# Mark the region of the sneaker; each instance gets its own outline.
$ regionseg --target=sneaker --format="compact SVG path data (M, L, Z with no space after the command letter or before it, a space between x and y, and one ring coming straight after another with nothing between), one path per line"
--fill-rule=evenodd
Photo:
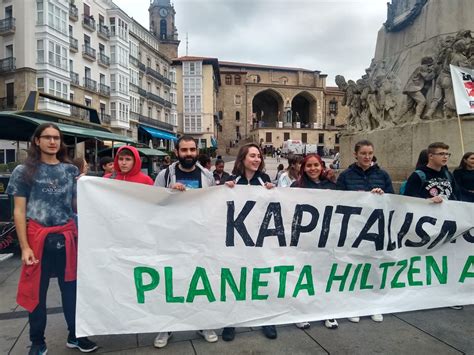
M75 337L68 336L66 346L71 349L78 349L82 352L87 353L92 352L98 349L98 348L97 344L91 341L86 337L77 338Z
M299 323L295 323L296 327L300 329L309 329L310 327L310 323L308 322L303 322Z
M359 323L360 319L360 317L350 317L346 319L350 320L348 321L355 323Z
M276 327L273 325L269 326L263 326L262 329L263 332L266 337L270 339L275 339L277 338L277 334Z
M373 321L378 322L383 322L383 315L381 314L374 314L376 315L372 315L371 318Z
M222 339L225 341L230 341L234 340L235 336L235 328L233 327L227 327L223 329L222 335Z
M449 308L453 309L454 310L462 310L463 308L463 306L450 306Z
M326 328L331 329L336 329L338 328L338 324L337 320L333 319L328 319L327 321L326 319L324 323Z
M204 338L207 342L212 343L216 342L218 341L218 337L214 330L201 330L197 331L197 333Z
M158 348L162 348L166 346L168 342L172 335L172 332L160 332L156 337L154 340L154 347Z
M47 354L48 350L47 349L46 344L36 345L32 344L29 351L28 355L43 355Z

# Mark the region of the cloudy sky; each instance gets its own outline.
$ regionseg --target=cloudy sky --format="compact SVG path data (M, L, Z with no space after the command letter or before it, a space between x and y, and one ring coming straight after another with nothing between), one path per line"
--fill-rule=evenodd
M216 57L222 61L230 61L305 68L311 70L319 70L328 75L328 84L333 85L335 74L342 74L348 79L361 77L374 54L377 33L386 19L386 0L199 0L174 0L177 26L180 40L179 55L186 55L186 33L189 40L189 55ZM151 0L113 0L116 4L145 27L149 28L148 8Z

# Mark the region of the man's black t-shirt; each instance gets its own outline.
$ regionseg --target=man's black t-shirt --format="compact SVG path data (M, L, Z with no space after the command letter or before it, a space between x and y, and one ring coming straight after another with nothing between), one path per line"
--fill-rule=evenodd
M424 198L431 198L442 194L451 200L457 200L457 190L454 181L454 179L447 169L448 168L443 168L439 171L430 168L425 166L425 167L418 168L425 174L425 181L422 181L419 175L415 172L411 174L407 181L405 195L410 196Z
M195 189L202 188L201 175L201 170L197 167L191 172L185 172L180 169L178 165L176 168L176 181L177 183L181 183L186 186L187 189Z

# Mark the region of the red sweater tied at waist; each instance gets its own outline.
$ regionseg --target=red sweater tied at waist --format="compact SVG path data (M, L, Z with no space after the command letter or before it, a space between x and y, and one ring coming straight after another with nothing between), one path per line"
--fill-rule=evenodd
M43 254L44 245L46 237L50 234L63 234L65 238L66 266L65 267L65 281L67 282L76 280L77 274L77 228L75 223L71 218L66 225L46 227L33 220L29 220L27 227L27 237L29 245L33 252L35 257L39 262L32 265L23 265L18 286L17 303L31 313L36 308L39 303L39 297L41 274L41 262Z

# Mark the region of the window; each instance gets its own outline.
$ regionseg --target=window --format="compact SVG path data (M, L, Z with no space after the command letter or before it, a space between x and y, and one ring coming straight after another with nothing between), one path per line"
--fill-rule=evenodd
M132 112L139 113L140 111L140 100L139 98L134 96L130 96L130 104L131 102L130 111Z
M197 93L201 93L202 84L201 79L200 77L190 77L188 78L184 78L184 93L187 94Z
M202 122L201 115L185 115L184 118L184 131L185 133L196 132L201 132L202 130Z
M6 58L10 58L14 56L13 44L5 46Z
M235 85L241 85L241 76L239 75L235 75L234 77L234 81Z
M186 113L190 113L201 112L201 96L199 95L185 95L184 98L184 112Z
M37 20L36 18L37 25L43 25L44 23L44 2L43 0L39 0L36 2L37 6Z
M99 43L99 53L101 54L105 54L105 46L103 44Z
M14 82L12 82L6 84L6 95L7 107L13 107L15 102L15 97Z
M90 107L92 106L92 102L91 99L87 98L86 97L84 101L85 105L85 106Z
M37 90L40 92L44 92L44 78L37 78Z
M336 99L334 97L329 103L329 110L330 114L337 114L338 107L338 103Z
M225 84L227 85L231 85L232 83L232 76L228 74L226 75L225 76Z
M104 74L100 74L100 76L99 83L105 85L106 83L105 75Z
M67 70L67 51L66 47L63 46L50 40L49 42L48 40L48 62L49 64L64 70Z
M183 69L184 75L201 75L202 62L184 62L183 65Z
M235 115L235 119L236 121L240 121L240 111L236 111Z
M307 143L307 133L302 133L301 135L301 139L302 143Z
M235 105L241 105L242 98L241 95L235 95L234 100Z
M43 63L45 62L44 51L44 41L42 40L37 40L37 62L39 63Z
M58 31L62 33L67 33L67 23L66 19L68 15L66 12L56 5L49 1L48 4L48 25Z
M111 91L115 92L117 91L116 78L116 74L111 74L110 77Z
M135 85L138 86L139 84L139 72L137 70L130 68L130 83Z
M163 20L160 20L160 38L162 39L166 39L167 37L167 21L165 19L161 19Z
M49 79L49 86L48 90L49 94L66 99L67 99L68 95L68 89L67 84L57 81L53 79Z
M0 149L0 164L4 164L15 161L15 149Z
M290 139L290 132L284 132L284 139L283 137L284 141L286 141Z
M318 143L320 144L324 144L324 133L320 133L318 136Z
M111 36L115 36L116 34L116 30L115 19L116 18L112 17L109 19L110 25Z
M139 48L137 44L131 41L128 43L130 44L129 49L130 47L130 55L135 58L139 58L138 57Z
M270 132L266 132L266 142L272 142L272 133Z
M339 134L336 134L335 137L335 144L339 144L340 142L340 138Z
M148 110L148 117L152 118L152 109L149 105Z
M117 63L116 52L116 46L111 46L110 48L110 52L111 62L112 64L116 64Z
M110 105L110 109L111 117L112 119L116 119L117 115L116 114L116 104L115 102L111 102Z

